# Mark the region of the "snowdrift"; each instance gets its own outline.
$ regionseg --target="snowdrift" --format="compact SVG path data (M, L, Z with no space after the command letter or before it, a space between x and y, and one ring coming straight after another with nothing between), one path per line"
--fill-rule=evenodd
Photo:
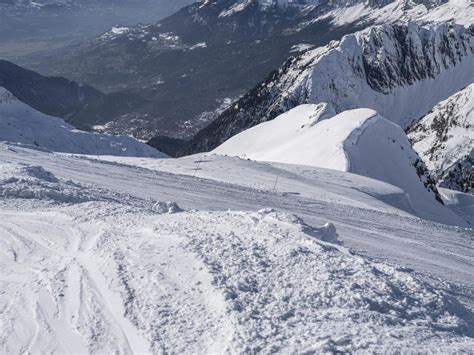
M474 162L474 83L455 94L446 100L441 102L437 105L409 131L408 135L413 144L413 147L423 159L431 173L433 174L440 186L465 192L474 192L474 184L472 173Z
M150 157L162 158L167 156L153 148L130 137L95 134L77 130L62 119L48 116L37 111L19 100L5 89L0 87L0 141L22 144L57 152L81 154Z
M2 329L0 342L5 353L17 353L26 348L46 353L224 353L364 352L419 351L462 352L473 348L470 312L444 291L437 290L400 267L394 267L352 254L344 247L323 241L333 234L330 227L313 228L294 216L269 210L254 212L218 212L190 211L177 214L147 215L125 211L117 205L81 205L64 209L32 212L0 210L0 275L3 287L0 296Z
M433 181L429 175L425 166L418 155L413 149L403 130L397 125L389 121L370 109L358 109L346 111L329 119L324 119L334 110L325 104L318 105L302 105L278 117L274 120L263 123L233 137L212 152L216 154L235 156L256 160L313 166L349 172L386 182L401 188L407 195L414 213L421 217L449 222L456 217L436 202L441 200Z

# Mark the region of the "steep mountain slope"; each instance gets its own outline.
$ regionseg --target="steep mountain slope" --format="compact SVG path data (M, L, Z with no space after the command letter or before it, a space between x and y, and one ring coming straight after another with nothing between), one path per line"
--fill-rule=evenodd
M46 77L16 65L8 61L0 60L0 86L8 90L21 100L36 109L46 114L63 118L67 117L72 118L86 109L86 107L105 96L104 94L87 85L81 85L63 78L51 77Z
M304 105L295 108L271 121L263 123L233 137L217 148L211 153L241 157L256 160L313 166L350 172L386 182L399 187L408 195L413 214L421 216L446 216L446 211L441 205L441 199L432 178L417 153L413 150L409 141L401 128L369 109L348 110L331 118L333 110L326 105ZM435 198L440 203L434 203Z
M117 26L98 37L82 44L20 62L46 75L58 75L89 84L105 92L119 92L138 96L144 100L133 106L133 112L119 112L104 129L109 132L130 133L147 140L158 135L166 135L178 138L188 138L213 120L226 102L235 100L282 63L287 57L294 46L302 43L321 46L353 30L352 26L332 27L327 19L309 25L306 31L285 31L292 28L300 13L299 8L270 6L263 11L258 1L251 1L239 11L228 13L236 0L225 0L194 4L153 25L140 25L135 27Z
M164 157L165 155L153 148L130 137L102 135L79 131L65 122L61 119L45 115L24 104L5 89L0 87L0 141L3 141L35 147L58 152L82 154L155 157Z
M211 150L232 136L259 123L272 119L289 109L303 103L329 102L339 112L352 108L365 107L374 109L390 120L405 127L425 114L437 103L474 81L474 27L467 28L451 24L423 27L411 23L407 25L392 25L376 26L360 32L346 36L339 42L333 42L327 46L308 51L298 57L288 60L279 70L274 72L263 82L251 90L211 124L196 135L184 152L189 153Z
M187 139L217 117L226 102L236 100L265 77L291 55L295 55L304 48L312 48L325 45L332 40L338 40L344 35L374 24L417 19L445 5L443 1L430 0L414 1L318 1L310 0L294 1L220 0L195 3L156 24L131 27L118 25L102 35L81 45L36 57L23 59L22 63L45 74L59 75L90 84L105 92L122 92L136 94L144 100L133 107L133 112L118 113L103 129L110 132L129 133L144 139L164 135ZM453 15L455 20L471 9L466 1L457 15ZM378 12L378 16L370 17L366 14ZM339 14L345 8L350 12ZM363 10L352 8L360 5Z
M107 121L119 112L124 112L142 100L131 95L113 94L105 94L89 86L71 81L61 77L47 77L4 60L0 60L0 86L6 89L22 101L41 112L48 115L62 118L79 128L90 129L93 123L99 124Z
M435 106L431 112L424 117L410 129L408 135L413 144L414 148L422 158L440 186L465 192L474 192L474 84L471 85Z
M94 36L106 30L116 23L122 23L128 25L135 25L139 23L156 21L173 13L183 6L191 4L194 0L103 0L99 1L85 0L0 0L0 58L12 60L22 55L63 47Z

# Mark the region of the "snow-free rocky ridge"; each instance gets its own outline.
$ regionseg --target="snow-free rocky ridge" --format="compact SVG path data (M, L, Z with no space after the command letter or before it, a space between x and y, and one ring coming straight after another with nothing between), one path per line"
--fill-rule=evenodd
M411 23L404 24L376 26L363 31L345 36L342 40L320 48L309 50L297 57L289 60L278 70L274 72L264 81L249 92L194 137L184 152L189 153L210 151L237 133L265 121L269 120L302 103L330 103L337 112L355 108L372 108L383 116L405 128L430 111L433 106L470 84L474 81L474 28L451 24L444 24L424 26Z
M19 100L8 91L0 86L0 141L25 145L57 152L98 155L135 156L160 158L166 156L157 150L130 137L91 133L77 130L62 119L42 114Z

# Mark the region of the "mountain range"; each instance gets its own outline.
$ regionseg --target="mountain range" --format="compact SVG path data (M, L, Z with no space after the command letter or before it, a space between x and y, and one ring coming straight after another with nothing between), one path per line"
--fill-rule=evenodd
M414 2L396 1L347 2L341 1L318 2L314 1L284 2L220 0L195 3L154 24L133 26L117 25L94 39L63 49L20 59L19 63L47 75L55 75L86 83L106 93L120 93L141 98L138 103L113 115L105 125L100 124L103 130L112 133L131 134L142 139L149 139L155 136L168 136L181 139L188 139L215 119L234 102L267 76L269 72L277 68L290 56L298 56L301 51L326 45L333 40L340 40L343 35L380 23L416 20L423 23L452 19L465 24L473 10L468 1L460 0L455 2L427 1Z
M428 112L434 105L458 91L474 81L474 28L451 24L422 27L413 23L406 25L388 25L376 26L360 32L346 36L340 41L306 52L295 58L291 58L265 80L256 86L192 139L185 153L211 150L232 136L259 123L269 120L299 104L328 102L339 112L352 108L365 107L375 109L387 118L405 128Z
M129 25L135 25L142 22L154 22L173 13L183 6L190 4L194 0L104 0L100 1L82 0L0 0L0 59L16 60L20 56L75 44L106 30L117 22Z

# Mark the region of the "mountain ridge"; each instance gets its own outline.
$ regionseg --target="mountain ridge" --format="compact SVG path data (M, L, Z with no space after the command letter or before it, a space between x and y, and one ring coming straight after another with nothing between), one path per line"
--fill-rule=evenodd
M299 49L308 46L313 48L326 45L332 40L338 40L344 35L381 22L394 22L420 18L434 11L463 0L453 0L449 2L429 1L330 1L326 2L302 1L286 6L273 6L266 2L252 1L221 0L195 3L154 24L131 27L119 24L95 39L67 49L31 58L25 58L19 63L45 74L61 75L93 86L104 92L118 92L143 98L133 108L133 114L125 110L116 114L104 128L106 132L130 134L145 140L164 135L174 138L188 139L215 119L224 102L237 100ZM472 11L463 2L458 8ZM461 9L453 18L461 18ZM181 110L174 110L178 104ZM434 20L422 18L426 22Z
M300 104L326 102L332 104L337 112L360 107L371 108L405 128L414 120L419 119L441 100L448 97L474 80L474 26L466 27L452 24L422 27L412 23L407 25L393 25L375 26L355 34L347 35L339 42L333 42L327 46L307 51L298 57L289 59L279 70L275 71L264 81L255 87L194 137L182 153L186 154L212 150L231 136L257 124L272 119L287 110ZM431 95L423 95L426 90Z
M413 144L414 148L423 159L440 186L468 193L474 193L474 84L472 84L439 103L425 116L419 122L409 129L408 135Z
M153 148L130 137L106 135L80 131L59 118L46 115L39 112L22 102L6 89L0 87L0 141L32 147L36 149L73 154L131 156L162 158L167 156Z

